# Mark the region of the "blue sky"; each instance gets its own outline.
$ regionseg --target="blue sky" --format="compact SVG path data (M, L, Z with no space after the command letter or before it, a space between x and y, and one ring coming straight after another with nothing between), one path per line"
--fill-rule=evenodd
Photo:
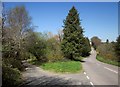
M94 36L98 36L102 41L106 41L106 39L109 39L111 41L115 41L118 35L118 3L116 2L75 2L58 2L37 2L26 2L20 3L16 2L8 2L10 3L5 3L5 8L8 9L12 8L16 6L24 5L29 13L29 14L32 18L32 21L35 26L39 26L36 29L36 31L41 32L49 32L49 31L53 33L53 34L57 34L58 30L63 28L63 21L66 17L68 13L72 6L75 6L78 11L80 15L79 16L82 21L81 20L81 25L84 29L84 35L89 38L93 37Z

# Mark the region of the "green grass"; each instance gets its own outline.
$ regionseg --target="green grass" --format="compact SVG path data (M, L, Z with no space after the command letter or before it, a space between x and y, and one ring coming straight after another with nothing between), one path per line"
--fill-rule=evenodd
M53 72L66 73L76 73L81 71L82 69L82 64L80 62L76 61L67 61L65 62L54 62L42 64L42 66L41 67L46 70L52 71Z
M118 66L120 67L120 63L118 63L118 62L107 59L106 59L102 57L97 55L96 59L102 62L113 65Z

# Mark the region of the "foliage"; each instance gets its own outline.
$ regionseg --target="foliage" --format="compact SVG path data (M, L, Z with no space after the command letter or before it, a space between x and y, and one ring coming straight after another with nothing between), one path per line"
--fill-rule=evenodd
M79 15L77 11L74 6L70 9L70 10L67 17L66 16L66 20L64 22L64 27L63 31L64 35L63 33L62 46L61 44L62 51L64 54L64 55L66 58L75 60L79 58L81 58L79 57L83 55L82 54L84 47L83 49L85 42L84 43L83 29L80 24L81 24L80 22Z
M33 65L39 66L40 65L44 63L42 61L38 61L35 57L34 59L28 59L28 62Z
M30 56L29 57L27 60L29 62L36 60L37 60L35 56L33 54L29 53Z
M13 66L19 69L19 70L23 70L21 69L22 67L21 61L25 59L26 55L25 56L26 52L26 48L25 48L26 46L25 45L29 43L30 42L26 42L26 44L25 43L25 39L28 33L29 33L28 31L32 30L31 27L32 29L31 23L31 19L26 10L24 6L19 6L21 7L16 7L9 10L8 9L8 13L7 11L5 18L6 17L3 24L5 25L3 25L4 27L3 26L2 31L3 39L2 37L3 44L2 49L3 57L3 61L6 62L7 62ZM15 61L17 62L14 62Z
M119 60L119 56L116 55L116 52L119 52L119 47L118 42L119 42L117 38L117 42L109 42L108 38L106 41L106 42L101 44L97 46L98 55L97 58L99 61L103 62L114 65L119 66L118 62ZM117 49L117 50L116 51L116 49Z
M118 58L119 59L120 59L120 34L119 37L118 36L117 41L114 48L115 48L115 52ZM118 60L118 61L119 61L120 60Z
M43 61L43 62L47 61L46 56L46 47L47 47L45 38L41 36L43 35L41 33L37 33L33 32L30 39L31 40L33 41L27 46L29 47L27 47L29 52L33 54L39 61Z
M29 52L35 56L39 62L45 62L50 61L48 62L58 61L63 59L63 55L61 51L60 42L59 40L58 42L58 36L56 35L52 35L52 33L50 33L51 35L50 36L46 34L39 33L33 32L34 33L30 36L32 37L29 39L33 41L29 44L28 45L27 47Z
M55 72L66 73L73 73L80 72L82 70L82 66L80 62L72 61L67 61L65 62L58 62L50 63L46 63L41 66L43 69L48 70Z
M3 62L2 60L3 66L2 64L3 71L2 69L3 73L2 72L3 80L3 85L11 87L9 86L17 86L17 85L19 82L21 75L20 76L20 71L24 70L24 65L23 67L22 60L23 60L30 55L27 55L26 44L28 44L31 42L27 42L25 39L27 36L30 30L31 32L32 30L31 21L31 17L29 16L27 11L26 10L24 6L18 6L20 7L16 7L11 9L6 12L8 13L4 13L3 12L4 16L2 16L2 45L3 43L2 48L2 58Z
M90 55L91 48L90 43L88 38L84 38L84 40L85 40L83 45L82 56L85 57Z
M96 59L102 62L110 64L117 66L119 66L120 68L120 63L119 62L108 59L102 57L98 55L97 55Z
M107 45L109 42L108 38L106 41Z
M111 43L105 44L107 43L102 43L104 44L99 45L97 49L97 50L99 53L99 55L106 59L113 60L113 61L117 61L117 58L114 51L114 45Z
M60 28L58 31L59 42L60 41L61 42L63 38L63 32Z
M10 68L16 68L21 71L25 70L24 69L24 66L23 66L21 61L13 58L8 58L10 59L7 58L3 60L3 61L6 66L10 66Z
M50 37L47 41L47 44L46 55L48 59L49 62L59 61L63 59L64 58L62 52L61 51L60 42L53 37L51 39Z
M12 68L8 66L7 67L4 63L2 66L2 86L5 87L9 87L13 86L11 87L16 86L22 82L21 77L21 75L18 69L16 68Z
M95 36L91 38L92 45L96 51L97 47L101 44L101 39L100 39L96 36Z

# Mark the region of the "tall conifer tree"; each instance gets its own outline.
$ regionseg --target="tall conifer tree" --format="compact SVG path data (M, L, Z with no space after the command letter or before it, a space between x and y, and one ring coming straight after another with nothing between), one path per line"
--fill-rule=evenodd
M73 60L78 59L83 55L82 54L84 48L83 47L85 43L84 41L83 28L81 27L80 18L79 20L79 15L75 7L73 6L70 10L67 17L66 16L66 20L64 20L64 24L63 28L64 26L63 33L64 33L62 43L62 50L66 58L71 59L75 59Z

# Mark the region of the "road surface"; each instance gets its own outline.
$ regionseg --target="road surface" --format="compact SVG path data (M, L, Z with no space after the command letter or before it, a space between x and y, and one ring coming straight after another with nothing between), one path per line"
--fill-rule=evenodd
M85 58L83 64L82 62L83 66L85 72L84 73L89 80L90 78L91 84L96 85L118 85L118 67L116 66L111 65L100 62L97 60L96 59L96 50L95 52L93 48L92 47L91 55L87 58Z

